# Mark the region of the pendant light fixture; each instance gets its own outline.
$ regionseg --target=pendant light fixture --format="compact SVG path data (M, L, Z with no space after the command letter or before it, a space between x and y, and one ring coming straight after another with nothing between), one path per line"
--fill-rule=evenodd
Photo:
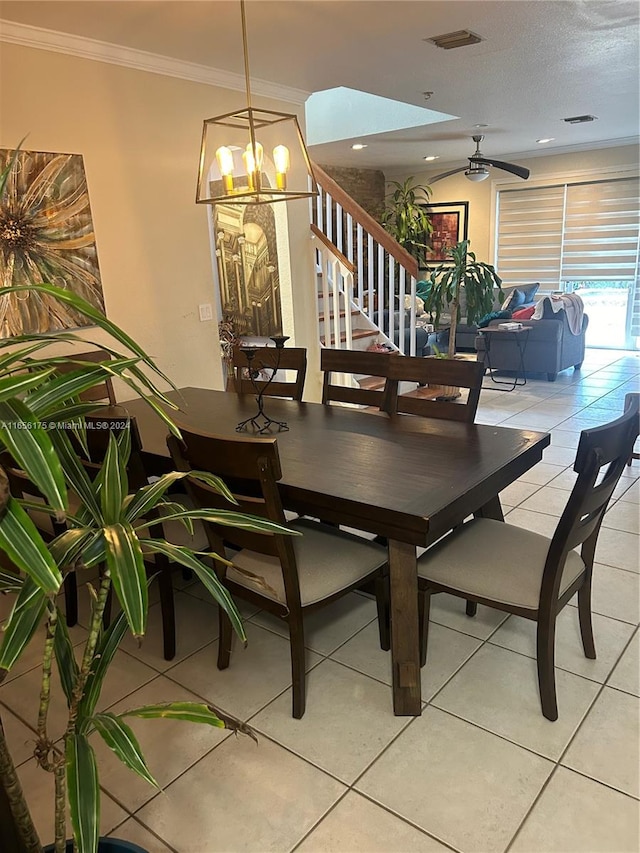
M247 107L243 109L204 120L196 199L197 204L258 204L289 200L317 195L318 191L305 145L296 115L252 107L245 11L245 0L240 0Z

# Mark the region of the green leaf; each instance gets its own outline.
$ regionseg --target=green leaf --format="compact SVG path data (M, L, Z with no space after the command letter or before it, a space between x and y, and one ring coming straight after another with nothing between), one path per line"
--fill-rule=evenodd
M159 787L149 770L139 743L132 730L121 718L111 713L102 713L94 716L90 721L107 745L125 765L154 787Z
M23 583L23 579L20 575L5 571L0 569L0 591L5 592L18 592L22 587Z
M29 643L39 626L47 605L47 597L28 575L22 582L22 587L18 595L2 636L2 640L0 644L0 683L5 678L7 673L13 666Z
M126 633L128 625L125 612L121 611L109 626L102 634L97 645L92 666L86 682L83 697L79 705L78 717L83 727L93 715L98 701L104 680L108 672L110 665L122 639Z
M241 617L232 598L217 576L214 570L199 560L191 550L183 546L174 545L163 540L149 539L141 539L141 544L153 552L164 554L169 559L193 570L212 596L228 615L236 633L242 641L247 642Z
M185 478L190 478L203 482L233 503L237 502L230 491L219 477L205 472L171 472L162 476L155 482L141 488L127 504L127 508L124 516L126 520L131 521L143 516L156 506L168 489L175 483Z
M170 702L143 706L123 712L120 716L127 717L132 716L147 719L155 718L174 719L208 725L218 728L224 728L225 724L207 705L193 702Z
M26 374L20 373L13 376L6 376L0 380L0 402L7 401L14 397L25 393L39 386L53 373L53 369L50 369L31 374Z
M31 519L16 499L10 497L4 516L0 520L0 550L4 550L13 563L22 571L29 575L44 592L57 593L62 583L62 576L51 554L48 550L39 532Z
M114 590L126 615L134 637L141 637L145 632L148 607L148 594L144 561L140 543L131 525L116 523L104 528L107 564L110 571Z
M64 511L67 507L67 491L61 465L50 437L35 418L28 407L21 400L14 399L0 403L0 438L16 462L26 473L52 507Z
M68 706L70 708L74 689L79 673L78 665L73 652L73 647L69 634L65 617L59 609L54 640L54 653L56 658L61 685L66 697Z
M94 751L84 734L72 733L66 737L66 768L67 790L76 853L97 853L98 847L100 820L100 794L96 759Z
M65 475L72 489L77 493L83 506L89 513L91 517L98 525L102 527L102 518L100 506L96 495L94 486L64 430L53 430L51 434L51 439L64 470Z
M111 525L119 521L122 513L123 499L127 492L128 485L125 460L121 458L119 444L114 432L110 432L108 445L101 471L101 484L100 497L103 517L106 524ZM128 435L128 429L123 431Z
M259 516L227 510L222 510L210 508L186 509L177 512L163 513L160 520L164 523L168 521L188 519L207 521L213 523L252 531L258 533L270 534L275 533L298 536L303 534L286 526ZM143 527L148 525L139 525Z
M73 566L80 557L85 547L92 539L95 534L94 531L81 527L77 527L65 531L49 543L49 550L56 563L61 570Z
M113 375L117 375L117 369L110 369L99 363L92 362L90 366L84 366L80 369L71 371L55 378L44 387L32 392L29 396L27 402L34 414L39 415L53 406L77 397L83 392L99 384ZM123 359L114 363L115 368L126 366L139 360L137 356L133 359ZM55 371L52 367L50 372Z

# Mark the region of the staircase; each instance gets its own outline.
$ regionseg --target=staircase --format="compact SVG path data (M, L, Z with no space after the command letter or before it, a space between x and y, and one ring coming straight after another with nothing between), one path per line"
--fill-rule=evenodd
M416 323L415 298L418 269L416 260L405 250L319 166L312 164L320 194L311 203L311 235L315 258L317 277L318 332L321 345L325 347L366 350L375 345L406 355L415 355L415 333ZM359 377L361 387L373 387L371 377ZM404 311L405 297L410 297L411 309L407 318Z

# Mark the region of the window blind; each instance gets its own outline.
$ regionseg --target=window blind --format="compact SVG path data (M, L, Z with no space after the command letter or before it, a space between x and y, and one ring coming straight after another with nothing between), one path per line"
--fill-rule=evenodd
M544 187L507 189L498 192L496 252L496 267L506 286L540 281L541 290L562 289L562 282L574 280L633 280L636 274L638 258L640 197L637 179L623 178Z

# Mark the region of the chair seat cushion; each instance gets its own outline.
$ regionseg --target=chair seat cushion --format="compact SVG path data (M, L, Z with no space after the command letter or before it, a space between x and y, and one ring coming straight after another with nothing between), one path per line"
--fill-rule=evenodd
M489 519L476 519L458 528L425 552L418 562L418 573L421 578L450 587L463 593L485 598L499 603L532 609L538 609L543 571L551 540L545 536L502 522ZM567 556L560 587L560 596L585 570L584 562L577 552L571 550Z
M288 526L304 535L292 538L298 571L302 606L310 605L354 584L385 564L387 560L386 549L367 540L321 523L300 518ZM247 588L252 589L273 600L285 602L284 584L280 561L277 557L267 556L245 549L231 556L235 565L256 575L272 588L275 594L232 568L227 569L227 578Z

